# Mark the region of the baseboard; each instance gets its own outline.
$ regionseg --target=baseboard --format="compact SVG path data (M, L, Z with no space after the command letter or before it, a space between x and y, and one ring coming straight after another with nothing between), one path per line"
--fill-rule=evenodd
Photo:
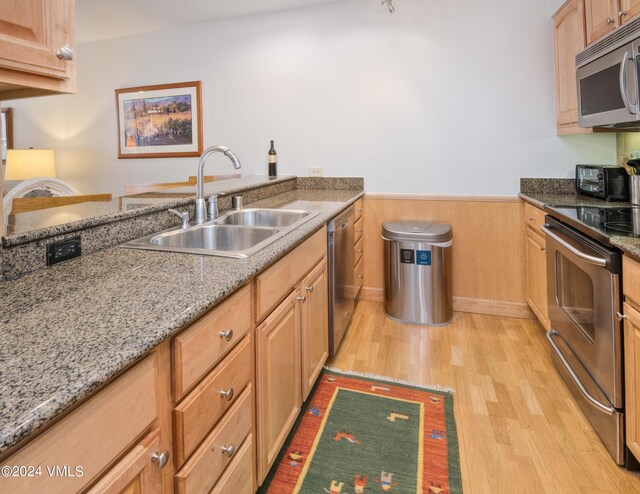
M490 315L519 318L522 319L536 319L534 314L526 303L500 301L462 297L453 297L453 305L454 311ZM358 298L359 300L375 302L383 302L384 298L384 293L382 288L362 287Z
M512 302L491 300L462 297L453 297L453 303L454 311L509 317L524 319L536 319L534 314L525 302Z

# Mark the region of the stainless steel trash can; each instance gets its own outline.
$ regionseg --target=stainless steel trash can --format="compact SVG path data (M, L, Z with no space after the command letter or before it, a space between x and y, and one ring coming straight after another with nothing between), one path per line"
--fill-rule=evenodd
M449 324L453 316L452 297L452 248L453 238L451 225L419 221L383 222L382 237L384 244L384 309L387 316L399 322L432 326L443 326Z

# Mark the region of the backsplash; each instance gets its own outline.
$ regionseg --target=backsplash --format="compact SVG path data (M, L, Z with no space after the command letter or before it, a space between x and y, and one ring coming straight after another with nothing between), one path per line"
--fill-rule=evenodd
M640 158L640 132L619 132L616 136L616 141L617 149L616 154L618 158L618 162L617 165L621 165L621 158Z

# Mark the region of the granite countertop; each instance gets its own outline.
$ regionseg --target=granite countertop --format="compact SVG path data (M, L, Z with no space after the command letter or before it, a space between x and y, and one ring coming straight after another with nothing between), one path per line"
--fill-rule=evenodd
M519 193L519 197L539 208L546 209L549 207L574 206L613 207L629 207L632 205L628 202L620 202L608 201L578 194L557 194L535 193ZM640 261L640 238L613 235L610 239L610 244Z
M248 258L240 259L117 248L112 248L34 272L20 278L0 284L0 298L3 302L0 320L0 454L35 432L86 397L228 296L243 284L323 226L330 219L364 193L357 190L308 190L296 189L253 203L250 207L280 207L309 209L320 214Z

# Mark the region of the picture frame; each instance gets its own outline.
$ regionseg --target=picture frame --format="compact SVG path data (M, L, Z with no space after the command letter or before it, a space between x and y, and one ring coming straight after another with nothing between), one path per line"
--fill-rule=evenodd
M13 149L13 131L12 108L8 107L1 109L0 122L0 128L1 152L0 161L5 162L7 149Z
M124 88L115 90L118 126L118 158L152 158L197 157L202 154L203 146L201 88L201 81Z

